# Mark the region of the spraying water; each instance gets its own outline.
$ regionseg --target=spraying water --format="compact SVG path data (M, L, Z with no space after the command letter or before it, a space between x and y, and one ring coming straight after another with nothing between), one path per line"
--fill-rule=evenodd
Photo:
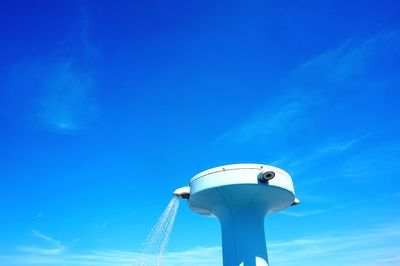
M163 258L163 254L168 243L172 230L175 220L179 205L179 197L174 196L171 200L166 208L161 215L157 222L153 227L146 240L143 244L142 251L136 264L136 266L160 266L162 262Z

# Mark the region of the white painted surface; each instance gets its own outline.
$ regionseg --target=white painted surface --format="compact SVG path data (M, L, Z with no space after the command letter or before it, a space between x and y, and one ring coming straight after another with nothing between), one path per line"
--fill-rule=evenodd
M224 266L262 266L269 265L265 240L264 223L264 217L269 213L279 211L292 205L296 198L292 181L290 175L281 169L272 166L257 164L233 164L214 168L204 171L193 177L190 183L190 197L188 202L191 209L199 214L216 216L221 223ZM258 180L258 175L265 171L275 171L275 177L267 182L263 183Z

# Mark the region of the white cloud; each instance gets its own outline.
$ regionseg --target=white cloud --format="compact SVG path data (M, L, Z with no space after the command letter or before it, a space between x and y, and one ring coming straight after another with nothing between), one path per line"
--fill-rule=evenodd
M135 265L135 261L140 257L140 253L115 250L108 250L106 251L92 251L77 253L65 252L61 254L32 254L28 252L16 255L0 255L0 264L10 266L35 265L68 266L66 265L77 266L130 266ZM165 253L163 266L182 265L214 266L222 264L222 256L220 247L199 247L193 249L177 252L170 252L166 254Z
M368 229L364 231L348 232L338 232L334 234L323 235L281 242L272 242L269 246L271 263L287 266L292 265L333 265L347 265L351 266L360 265L397 265L400 261L398 251L400 248L400 241L398 241L400 234L400 227L397 221Z
M54 255L61 254L65 249L61 241L56 240L36 230L32 230L33 234L38 238L44 241L49 246L45 247L41 246L40 247L36 246L21 246L17 247L17 250L21 252L37 255Z
M297 211L281 211L278 213L285 215L295 217L306 217L320 214L328 212L330 210L324 209L316 209L318 210L304 211L301 212Z
M92 93L94 86L94 81L92 76L85 72L81 72L77 69L69 62L58 62L52 65L48 65L43 68L47 71L43 73L42 85L44 89L39 102L38 116L44 125L57 130L67 132L76 131L84 128L88 126L90 122L95 116L97 111L92 99Z
M370 147L352 155L351 157L347 159L343 165L343 172L345 177L351 177L350 181L357 183L374 181L377 176L383 177L388 180L397 178L397 174L392 169L396 169L400 160L400 142L396 140L386 141L383 144L370 146Z
M34 230L32 231L35 236L43 240L44 240L49 243L53 244L58 247L62 246L61 245L61 242L52 238L49 236L47 236L40 232L36 230Z
M297 211L296 208L290 208L287 210L281 211L277 213L293 217L305 217L317 215L333 211L345 208L349 208L350 204L341 204L335 205L329 204L330 207L325 209L317 209L302 211Z
M331 143L330 145L323 147L317 151L321 152L319 153L327 153L338 152L342 152L346 151L351 148L356 144L367 138L367 137L371 135L371 133L368 133L368 134L345 141L336 141L336 143Z
M400 50L395 44L400 40L400 28L389 31L383 31L362 42L352 40L348 41L336 48L321 54L296 68L288 78L277 88L275 96L265 100L263 107L259 109L246 120L229 130L217 139L218 141L239 142L245 143L265 141L272 145L277 142L288 140L290 144L292 139L303 139L312 132L316 136L320 135L316 130L315 124L325 119L324 115L344 110L360 100L360 96L367 92L379 93L383 88L390 88L399 83L400 78L388 76L384 77L376 75L376 65L390 65L391 61ZM328 147L326 151L338 151L345 150L356 143L337 143L339 144ZM364 132L352 132L361 135L369 134ZM351 126L341 131L352 130ZM358 77L363 76L362 83ZM358 92L352 94L352 90Z
M301 122L297 119L304 114L304 104L298 100L294 100L283 103L271 103L276 106L270 109L268 108L262 112L256 114L238 128L229 131L219 138L219 141L228 140L234 142L243 143L257 140L261 140L271 135L278 134L284 134L288 129L286 125L290 123L297 124Z
M74 133L91 126L98 113L98 108L96 104L94 95L96 84L95 60L97 55L88 38L87 29L87 18L81 17L82 23L81 32L71 40L60 43L58 48L53 52L36 57L29 57L15 63L9 67L7 78L2 86L8 87L7 93L0 95L4 101L14 103L6 108L0 108L0 114L11 120L35 127L43 128L52 131L64 133Z
M328 233L300 238L289 239L284 241L272 240L268 242L268 251L271 264L285 266L305 265L312 266L334 266L338 265L355 266L367 265L372 266L380 266L399 265L400 257L398 253L400 249L400 219L394 219L393 221L369 228L352 231L338 231L334 233ZM0 265L15 266L37 265L52 266L133 266L140 253L114 250L78 252L74 253L68 250L58 253L36 253L20 250L18 254L10 255L0 254ZM173 266L177 265L184 266L213 266L222 265L222 252L220 247L199 247L191 249L166 253L163 266ZM58 241L39 233L37 236L50 243L56 243Z

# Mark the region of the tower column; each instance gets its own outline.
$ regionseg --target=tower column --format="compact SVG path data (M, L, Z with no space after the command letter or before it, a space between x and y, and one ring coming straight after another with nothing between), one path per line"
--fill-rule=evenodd
M223 260L223 266L268 266L268 258L265 238L264 225L264 214L259 213L250 208L236 209L230 208L226 208L226 210L217 215L220 221L222 234Z

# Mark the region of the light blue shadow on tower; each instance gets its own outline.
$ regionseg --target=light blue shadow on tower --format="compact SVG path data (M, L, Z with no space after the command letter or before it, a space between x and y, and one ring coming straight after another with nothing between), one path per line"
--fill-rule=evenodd
M297 205L299 201L295 196L292 179L288 173L276 167L259 164L232 164L206 170L194 176L190 182L190 186L177 189L174 193L178 197L188 199L189 206L194 212L204 215L216 216L220 220L222 234L223 266L268 266L268 259L264 228L264 217L268 214L279 211L293 205Z

